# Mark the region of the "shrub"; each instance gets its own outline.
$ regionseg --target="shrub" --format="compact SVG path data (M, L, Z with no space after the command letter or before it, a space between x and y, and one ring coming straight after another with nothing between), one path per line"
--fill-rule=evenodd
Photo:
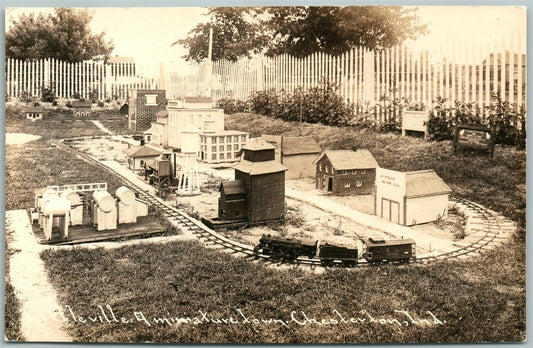
M255 113L261 114L267 116L272 116L272 110L277 107L278 101L278 94L272 89L268 91L262 91L254 92L247 102L249 102L251 111Z
M20 96L19 94L19 99L21 102L28 103L33 101L33 97L31 95L29 91L25 90L26 91L21 91Z
M104 102L100 101L98 101L97 106L101 108L103 108L105 106Z
M98 99L98 90L96 89L94 89L89 92L89 99L91 102L92 103L96 103Z
M220 109L223 109L225 114L231 114L243 112L247 112L249 108L248 107L248 103L237 99L229 98L222 98L217 101L216 107Z
M518 108L507 101L503 101L499 92L492 95L491 104L487 107L489 114L489 123L491 128L494 129L496 138L496 143L510 145L515 145L521 149L525 148L526 135L525 118L526 113L524 107Z
M53 82L51 82L50 85L50 87L42 86L41 89L41 100L44 102L48 102L52 103L52 102L56 101L56 97L54 88L51 86L53 86Z
M65 104L66 107L71 108L73 107L73 105L71 101L67 101Z
M72 93L72 99L80 99L80 94L79 92L76 92Z

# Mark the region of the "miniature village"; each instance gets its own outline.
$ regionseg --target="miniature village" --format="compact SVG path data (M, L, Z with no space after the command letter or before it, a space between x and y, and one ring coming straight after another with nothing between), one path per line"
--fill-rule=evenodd
M131 175L137 182L151 186L151 194L160 198L170 207L183 208L206 228L241 243L252 246L266 254L277 254L284 259L293 259L303 255L286 251L288 246L266 246L264 237L274 239L276 243L297 243L299 250L302 239L353 250L364 250L373 243L392 249L409 246L408 256L402 262L415 260L417 255L432 255L447 252L478 238L475 232L466 231L466 216L449 201L450 187L431 169L412 172L400 172L380 167L370 151L363 149L342 150L321 148L313 138L263 134L257 138L251 138L249 133L225 129L223 110L213 108L211 98L195 97L174 101L166 99L164 90L129 90L127 126L137 136L69 139L68 145L102 162L115 161ZM29 212L37 239L44 244L74 244L162 233L164 228L148 215L149 202L138 197L140 193L126 185L109 194L105 183L83 184L66 184L41 188L35 192L35 205ZM81 104L81 112L76 106L73 111L76 117L88 117ZM38 120L35 108L28 108L28 119ZM350 256L346 264L357 261L357 257Z

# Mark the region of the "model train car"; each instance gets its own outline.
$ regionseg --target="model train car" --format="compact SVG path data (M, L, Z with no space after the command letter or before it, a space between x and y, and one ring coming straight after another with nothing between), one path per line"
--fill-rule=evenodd
M295 239L279 237L268 235L262 235L258 245L253 249L256 255L260 253L264 255L268 255L275 259L292 261L300 257L307 257L311 259L316 257L320 259L322 265L327 266L341 265L347 267L355 267L358 263L359 257L357 248L351 248L326 242L312 241L303 241ZM362 241L363 247L363 251L361 257L371 264L392 263L406 263L416 260L416 243L411 239L389 240L374 240L370 238L366 241Z
M376 264L383 263L407 263L416 260L416 244L414 240L410 239L388 240L374 240L370 238L363 243L363 248L362 257L366 259L370 263Z

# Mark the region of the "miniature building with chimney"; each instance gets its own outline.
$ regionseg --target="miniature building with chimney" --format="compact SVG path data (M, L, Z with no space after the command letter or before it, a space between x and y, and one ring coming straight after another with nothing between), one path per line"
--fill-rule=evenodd
M89 101L73 101L72 104L73 112L75 117L84 117L86 118L91 116L91 109L92 103Z
M212 228L242 224L253 224L280 219L284 216L285 204L285 172L287 168L275 160L274 146L259 137L250 140L241 150L242 159L235 167L235 180L223 182L219 189L220 193L218 217L213 219L202 218L202 221Z
M292 179L311 178L315 176L315 166L313 165L313 161L321 153L321 149L315 140L311 137L293 137L273 135L261 135L261 138L276 146L275 155L276 153L276 160L288 167L286 174L286 179L290 180Z
M151 127L151 123L157 121L156 113L166 108L166 90L146 89L130 89L128 92L128 129L139 132L147 131Z
M349 150L324 150L312 163L316 165L316 188L338 195L347 194L370 194L375 186L376 170L379 166L369 150L363 149L358 149L357 151Z
M32 121L41 120L42 120L44 112L44 108L40 106L35 106L27 108L25 113L26 115L26 119L28 119Z
M410 172L400 172L386 169L378 168L376 174L375 215L398 224L407 226L411 225L420 224L446 218L448 211L448 197L451 191L450 187L432 170L426 170Z
M144 145L142 146L133 146L123 151L128 156L128 167L133 171L138 171L144 169L147 162L155 160L161 153L161 152L150 147Z

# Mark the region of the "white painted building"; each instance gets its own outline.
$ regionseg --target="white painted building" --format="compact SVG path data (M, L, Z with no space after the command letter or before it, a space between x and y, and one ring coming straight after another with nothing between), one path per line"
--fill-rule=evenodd
M200 160L209 163L213 163L236 162L240 160L239 152L249 139L249 133L240 131L226 130L228 131L210 132L205 132L200 134Z
M375 212L377 216L402 225L412 225L425 223L446 218L448 211L448 197L451 190L447 184L432 170L426 170L411 172L401 172L380 168L376 168L376 177Z

